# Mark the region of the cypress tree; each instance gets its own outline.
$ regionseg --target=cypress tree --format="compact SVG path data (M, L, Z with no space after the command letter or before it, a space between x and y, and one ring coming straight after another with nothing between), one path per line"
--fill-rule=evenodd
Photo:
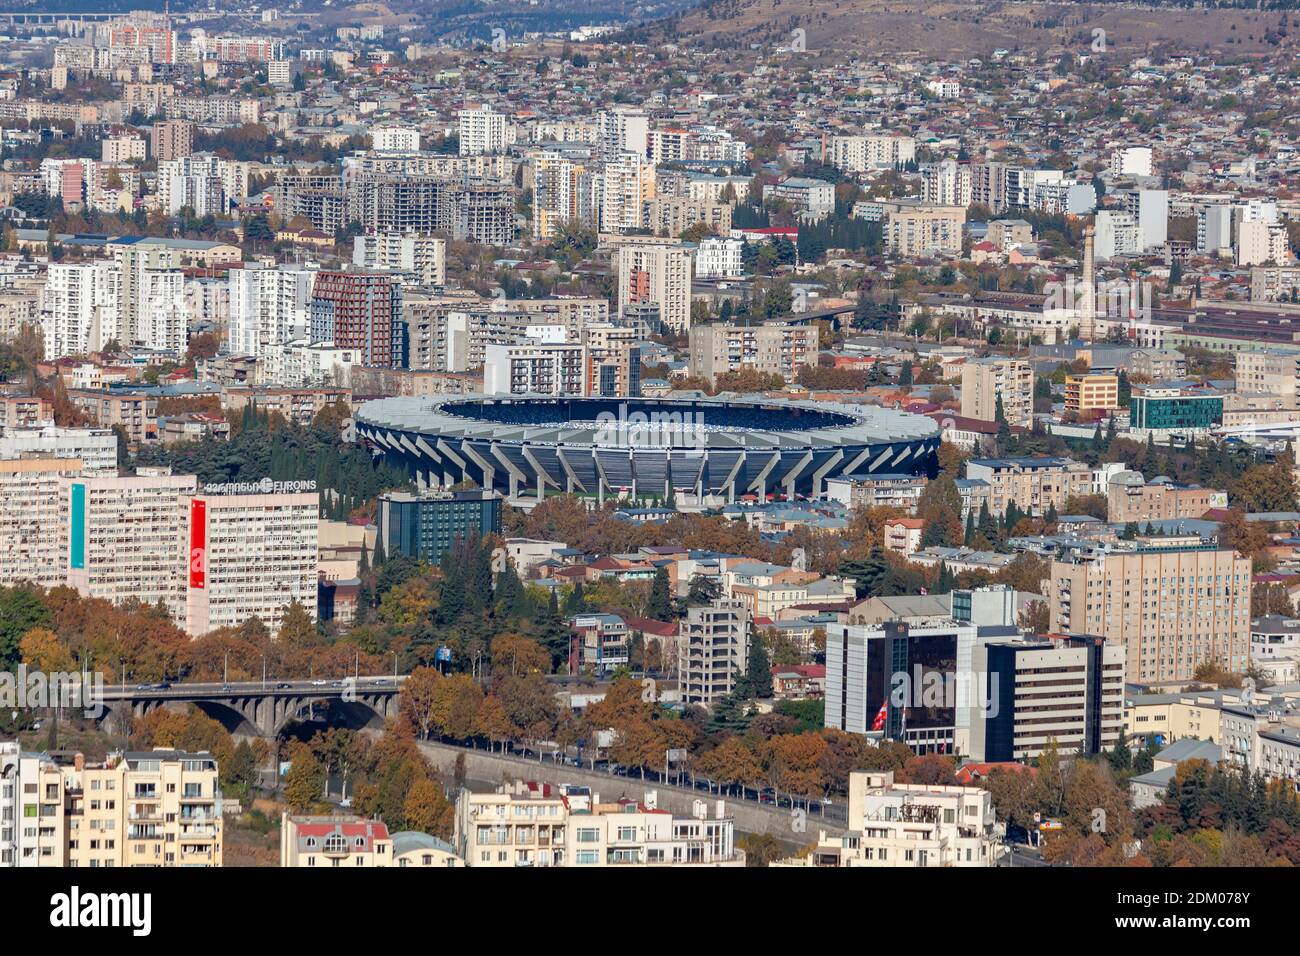
M667 570L662 567L657 569L652 584L647 609L647 616L655 620L667 622L673 618L673 604L669 586Z

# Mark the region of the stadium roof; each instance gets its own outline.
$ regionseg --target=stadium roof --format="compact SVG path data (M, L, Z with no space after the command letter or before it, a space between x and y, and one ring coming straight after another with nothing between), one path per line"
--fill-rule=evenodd
M667 419L659 429L673 439L670 447L722 449L778 450L786 448L871 444L928 439L938 435L938 425L923 416L871 406L804 402L781 399L758 399L737 402L705 397L685 399L551 397L536 395L504 396L458 396L453 398L403 397L381 399L363 404L356 415L360 423L418 434L536 444L597 444L613 431L640 429L648 445L654 446L657 425L634 418L639 413L682 414L681 420ZM567 405L565 415L541 415L536 423L503 421L491 414L494 406L532 406L540 410ZM456 412L457 408L480 413L470 417ZM807 418L811 427L802 427L801 418ZM772 427L765 427L764 418L770 418ZM697 411L703 419L691 418Z

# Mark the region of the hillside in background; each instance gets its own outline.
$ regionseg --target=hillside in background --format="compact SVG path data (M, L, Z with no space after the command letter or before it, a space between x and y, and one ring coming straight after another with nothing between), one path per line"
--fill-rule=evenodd
M873 53L921 51L937 59L983 54L996 50L1068 48L1087 53L1096 29L1105 30L1109 49L1136 51L1171 41L1184 51L1215 49L1246 54L1272 49L1287 39L1277 37L1279 23L1297 21L1294 9L1187 8L1180 4L1146 5L1081 3L923 2L916 0L713 0L659 22L629 31L629 36L651 42L680 42L732 49L789 47L795 30L803 29L808 52L824 51Z

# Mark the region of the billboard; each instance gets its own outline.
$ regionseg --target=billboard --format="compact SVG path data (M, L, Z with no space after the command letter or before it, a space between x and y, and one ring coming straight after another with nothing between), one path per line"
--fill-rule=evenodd
M85 569L85 523L86 501L86 487L84 483L76 483L71 486L70 557L70 567L74 569Z
M192 499L190 503L190 532L189 587L193 589L204 589L206 580L206 502L202 499Z

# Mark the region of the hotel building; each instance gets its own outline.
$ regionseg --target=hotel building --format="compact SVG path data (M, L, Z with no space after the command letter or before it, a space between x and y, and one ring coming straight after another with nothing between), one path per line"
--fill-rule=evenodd
M188 536L188 565L185 593L185 629L194 637L218 628L239 626L256 615L274 634L288 605L297 602L315 619L317 602L319 497L316 491L256 493L244 493L243 485L217 487L237 492L225 495L212 486L195 495L182 497Z

